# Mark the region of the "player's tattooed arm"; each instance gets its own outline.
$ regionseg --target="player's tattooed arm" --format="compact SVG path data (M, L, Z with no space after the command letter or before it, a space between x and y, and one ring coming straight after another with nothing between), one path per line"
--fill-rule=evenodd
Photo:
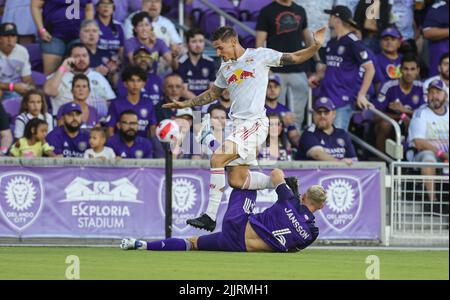
M202 106L210 103L218 99L221 95L224 89L218 87L214 85L211 88L198 96L188 101L190 105L190 107L195 106Z
M323 27L315 32L314 31L313 38L314 44L309 47L305 49L290 53L284 53L280 60L280 65L285 66L297 64L301 64L314 56L320 48L324 42L325 37L326 27Z
M164 104L162 107L166 109L179 109L196 106L200 106L208 104L218 99L222 93L223 89L213 85L212 87L203 93L196 97L192 99L184 101L179 101L173 100L171 101L173 102Z

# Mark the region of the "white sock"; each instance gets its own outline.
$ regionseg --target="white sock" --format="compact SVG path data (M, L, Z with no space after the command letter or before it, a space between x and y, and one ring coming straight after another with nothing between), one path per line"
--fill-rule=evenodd
M246 188L244 189L252 190L256 190L273 189L274 187L271 180L270 176L268 176L262 173L258 172L249 172L249 176L244 186Z
M216 220L217 214L223 193L222 189L226 186L225 169L223 168L212 168L211 171L209 197L208 207L207 208L206 213L211 219Z

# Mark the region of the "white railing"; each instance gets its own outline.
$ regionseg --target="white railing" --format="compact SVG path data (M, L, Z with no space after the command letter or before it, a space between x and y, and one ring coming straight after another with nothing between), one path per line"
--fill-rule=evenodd
M448 171L449 165L442 163L419 163L395 162L391 164L391 174L390 239L399 243L403 243L408 240L412 243L433 244L448 244L449 238L449 182ZM432 168L436 169L438 175L430 176L422 175L420 171L424 168ZM430 201L431 197L435 201ZM432 185L433 189L429 189Z

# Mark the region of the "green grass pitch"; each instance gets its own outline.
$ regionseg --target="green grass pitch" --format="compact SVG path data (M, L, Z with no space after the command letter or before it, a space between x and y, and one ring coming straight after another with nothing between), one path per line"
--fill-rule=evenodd
M239 279L274 279L366 279L366 256L378 255L380 263L380 279L449 279L449 251L419 251L328 249L308 249L302 252L289 254L204 252L161 252L139 251L123 251L117 248L76 248L54 247L0 247L0 279L64 279L67 266L66 256L73 255L79 256L80 266L80 279L214 279L234 280Z

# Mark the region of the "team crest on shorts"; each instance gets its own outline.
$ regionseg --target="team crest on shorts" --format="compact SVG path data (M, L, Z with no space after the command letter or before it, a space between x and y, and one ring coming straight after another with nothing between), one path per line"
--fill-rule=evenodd
M183 175L173 175L172 190L172 210L173 228L181 232L185 231L193 228L186 224L186 220L189 219L198 217L205 209L204 188L203 183L201 178L193 175ZM165 215L165 178L162 179L160 184L159 203L160 209L163 215Z
M362 203L361 199L362 191L361 185L359 179L351 176L343 175L327 176L320 179L319 184L323 186L327 193L327 200L325 206L320 212L321 215L326 223L335 230L339 232L344 230L350 226L358 217L361 210Z
M9 225L17 231L22 231L33 223L39 215L43 207L44 191L42 178L32 173L24 172L13 172L0 176L0 214Z

